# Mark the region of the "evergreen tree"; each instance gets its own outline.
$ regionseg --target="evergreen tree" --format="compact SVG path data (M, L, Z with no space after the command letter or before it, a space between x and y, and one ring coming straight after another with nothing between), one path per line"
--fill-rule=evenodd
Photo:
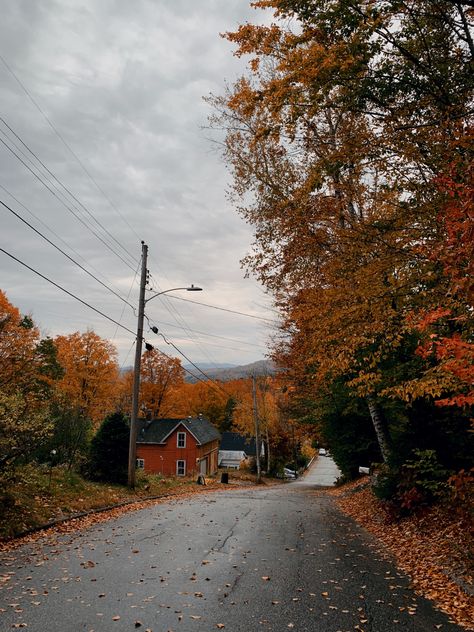
M130 431L128 422L125 416L121 413L114 413L107 416L102 423L93 439L91 444L90 461L90 475L92 479L114 483L125 484L127 478L129 439L129 435Z

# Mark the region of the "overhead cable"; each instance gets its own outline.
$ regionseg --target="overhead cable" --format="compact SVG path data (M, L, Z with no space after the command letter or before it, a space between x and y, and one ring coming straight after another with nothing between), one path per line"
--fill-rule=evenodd
M115 250L96 232L87 224L87 222L74 211L69 204L60 197L30 166L2 139L0 137L0 142L28 169L41 184L47 188L54 197L70 212L96 237L128 267L134 271L134 267L128 262Z
M34 98L20 79L1 54L0 55L0 59L8 71L16 81L36 108L39 111L58 138L68 150L80 166L89 179L91 180L99 191L121 218L124 222L140 241L140 238L136 232L114 203L110 199L97 182L87 169L81 160L64 138L46 114L39 104Z
M135 308L132 304L113 289L103 282L97 277L78 262L37 229L19 214L0 199L0 204L31 229L77 266L92 278L109 291L134 310Z
M173 295L169 295L168 298L187 302L192 303L214 309L222 311L228 312L247 317L268 322L276 325L276 321L267 318L254 315L230 309L212 305L189 299Z
M0 183L0 188L31 216L47 230L52 234L60 241L80 259L93 270L100 276L102 274L88 261L72 246L65 241L58 233L47 224L37 215L29 208L24 204L8 189Z
M162 332L158 332L158 335L160 335L166 343L171 346L184 358L197 370L210 382L218 389L227 396L230 395L214 380L201 369L183 352L171 341L167 339L167 338Z
M90 217L130 258L136 264L137 260L122 243L117 240L114 236L95 216L71 191L47 166L39 157L6 121L3 117L0 116L0 120L10 131L45 170L69 195ZM19 149L15 143L9 139L14 144L17 149Z
M0 247L0 252L2 252L12 259L59 289L92 310L131 334L135 336L137 334L100 310L91 305L62 286L27 264L4 249Z

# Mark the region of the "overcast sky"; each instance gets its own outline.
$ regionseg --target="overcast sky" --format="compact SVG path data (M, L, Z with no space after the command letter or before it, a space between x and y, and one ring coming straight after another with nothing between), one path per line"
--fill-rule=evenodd
M0 199L101 280L135 305L138 301L138 276L134 279L140 255L140 238L149 245L149 268L156 291L193 283L205 289L199 293L175 292L179 296L273 320L271 301L254 280L245 278L239 262L249 249L253 234L225 199L230 177L204 126L211 111L202 96L222 93L225 81L232 83L244 69L243 62L232 56L232 46L218 35L246 21L264 23L265 15L250 8L248 0L5 0L0 25L0 142ZM176 300L157 298L146 307L150 320L194 362L245 364L263 358L272 328L267 322ZM103 318L0 252L0 286L23 313L30 313L45 335L65 334L90 328L116 344L121 364L132 364L134 336ZM135 332L137 319L131 308L80 269L2 206L0 247ZM178 354L146 329L146 339L171 355ZM32 151L77 199L72 199L28 151ZM35 177L19 158L40 177Z

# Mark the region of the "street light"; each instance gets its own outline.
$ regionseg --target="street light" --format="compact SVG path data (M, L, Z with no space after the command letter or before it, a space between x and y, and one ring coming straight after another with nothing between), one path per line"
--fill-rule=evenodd
M145 304L147 303L158 296L174 291L180 290L191 291L202 291L202 288L194 285L194 284L189 285L191 286L186 287L182 287L172 288L167 290L161 291L153 295L147 299L145 300Z
M136 452L137 428L141 359L143 336L143 328L145 305L150 301L158 296L174 291L180 290L191 291L202 291L202 288L195 286L173 288L156 293L149 298L145 300L145 289L147 278L147 254L148 248L146 244L142 241L142 261L137 329L132 399L132 407L130 423L129 457L128 462L128 487L135 488Z

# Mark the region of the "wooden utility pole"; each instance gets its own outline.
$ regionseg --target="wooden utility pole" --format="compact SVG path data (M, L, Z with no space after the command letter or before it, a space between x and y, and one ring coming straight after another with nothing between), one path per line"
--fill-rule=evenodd
M253 404L255 427L255 432L256 454L257 480L258 485L261 481L261 476L260 453L260 439L259 422L257 405L256 384L256 377L254 373L252 376L252 384Z
M132 406L130 425L129 458L128 461L128 485L131 489L135 487L136 473L136 452L137 430L137 424L139 400L140 376L141 360L143 336L143 328L145 304L145 288L147 280L147 255L148 247L142 240L142 250L141 273L138 314L135 356L133 381Z

